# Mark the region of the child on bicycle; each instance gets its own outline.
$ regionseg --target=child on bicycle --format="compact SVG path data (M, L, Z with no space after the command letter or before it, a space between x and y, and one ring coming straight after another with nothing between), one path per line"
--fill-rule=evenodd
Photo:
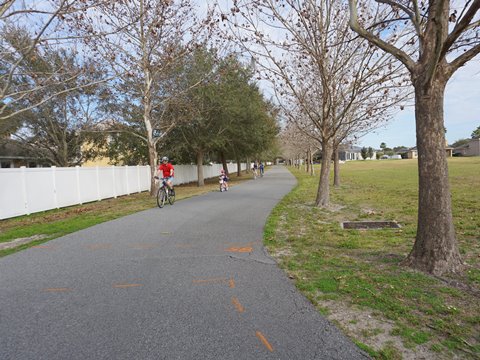
M224 169L221 169L219 178L220 188L221 191L228 191L228 177L226 174Z

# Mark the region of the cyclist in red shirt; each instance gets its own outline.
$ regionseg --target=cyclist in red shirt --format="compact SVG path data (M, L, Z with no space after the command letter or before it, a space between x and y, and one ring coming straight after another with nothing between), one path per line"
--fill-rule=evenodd
M163 178L165 179L168 186L172 193L174 194L173 184L174 178L174 167L169 161L168 157L164 156L161 160L162 160L162 162L158 168L157 176L161 173Z

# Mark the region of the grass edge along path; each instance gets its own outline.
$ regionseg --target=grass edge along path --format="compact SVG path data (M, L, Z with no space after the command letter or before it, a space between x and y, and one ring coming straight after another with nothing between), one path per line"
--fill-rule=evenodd
M440 280L402 266L401 263L413 245L416 229L417 180L416 161L403 160L399 161L355 162L344 164L341 172L343 184L339 189L332 189L332 208L320 209L314 206L318 176L311 177L302 170L289 168L299 181L297 185L273 210L265 226L264 242L270 254L287 273L297 287L329 320L334 322L364 350L376 359L429 358L441 359L460 358L480 358L480 299L471 294L450 286ZM469 266L464 275L457 280L479 289L480 259L479 227L480 181L478 177L480 158L474 159L452 159L449 164L454 208L454 219L461 252ZM379 219L400 221L402 229L376 230L342 230L339 225L340 220L358 221Z
M0 220L0 244L23 238L37 238L42 236L41 239L31 241L13 248L0 250L0 258L31 247L36 246L62 236L108 221L138 212L156 207L156 197L151 197L148 191L83 204L59 209L50 210L8 219ZM176 201L200 195L214 191L219 191L218 178L205 179L205 186L199 187L194 183L176 185ZM252 175L242 172L242 176L238 177L233 172L230 177L229 185L234 186L244 181L252 179Z

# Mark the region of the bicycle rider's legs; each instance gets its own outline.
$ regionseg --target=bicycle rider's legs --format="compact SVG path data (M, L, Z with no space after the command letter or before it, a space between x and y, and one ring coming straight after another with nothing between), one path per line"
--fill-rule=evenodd
M167 185L171 191L172 189L173 191L173 187L174 177L168 177L166 180Z

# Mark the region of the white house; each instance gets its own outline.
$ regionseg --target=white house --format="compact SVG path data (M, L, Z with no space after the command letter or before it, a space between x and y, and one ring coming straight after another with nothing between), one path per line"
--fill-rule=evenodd
M339 160L343 161L362 160L361 151L362 148L358 146L346 145L340 145L339 148ZM374 148L372 158L367 158L367 160L375 160L376 158L376 151Z

